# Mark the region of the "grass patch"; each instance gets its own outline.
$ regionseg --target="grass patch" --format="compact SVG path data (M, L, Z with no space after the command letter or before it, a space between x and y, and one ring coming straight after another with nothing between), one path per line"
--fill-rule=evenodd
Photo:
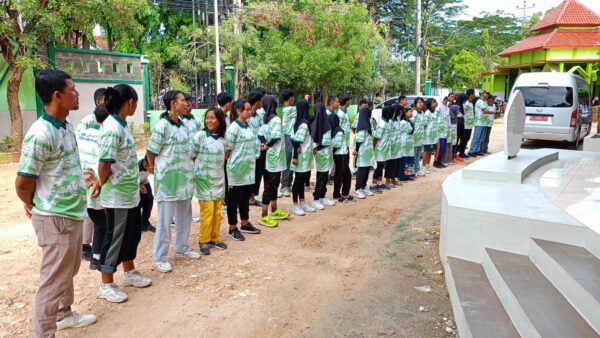
M402 265L404 268L417 271L422 271L425 269L423 265L416 263L407 263Z

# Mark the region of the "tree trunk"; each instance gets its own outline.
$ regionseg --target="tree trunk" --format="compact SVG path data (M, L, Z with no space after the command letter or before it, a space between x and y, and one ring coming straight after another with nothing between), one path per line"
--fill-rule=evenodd
M19 90L23 75L25 71L25 68L10 65L7 92L7 98L11 123L11 136L15 146L20 147L23 136L23 122L21 110L19 102Z
M321 91L321 97L322 101L326 107L328 104L328 89L327 87L323 87Z

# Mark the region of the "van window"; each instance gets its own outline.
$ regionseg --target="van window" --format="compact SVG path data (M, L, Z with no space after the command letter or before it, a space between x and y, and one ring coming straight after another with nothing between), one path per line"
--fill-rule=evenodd
M549 86L542 87L520 87L514 88L522 91L526 107L569 107L573 106L573 90L571 87Z

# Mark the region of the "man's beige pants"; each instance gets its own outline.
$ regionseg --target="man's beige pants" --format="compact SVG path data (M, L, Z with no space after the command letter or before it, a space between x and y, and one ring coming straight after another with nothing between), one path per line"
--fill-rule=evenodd
M32 221L38 240L38 244L42 249L40 276L40 283L35 299L32 324L33 337L54 337L56 329L56 322L63 319L71 314L71 306L74 300L74 293L73 278L77 273L81 262L82 240L82 221L56 216L48 216L32 215Z

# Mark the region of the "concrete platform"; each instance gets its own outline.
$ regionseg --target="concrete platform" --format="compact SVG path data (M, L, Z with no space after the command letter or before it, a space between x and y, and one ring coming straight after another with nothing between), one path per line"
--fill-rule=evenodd
M486 319L492 316L503 318L497 304L498 299L520 337L600 337L600 240L600 153L563 150L521 150L515 159L509 160L501 153L486 157L449 176L442 185L442 199L440 253L446 272L446 281L461 337L490 337L490 332L485 333Z

